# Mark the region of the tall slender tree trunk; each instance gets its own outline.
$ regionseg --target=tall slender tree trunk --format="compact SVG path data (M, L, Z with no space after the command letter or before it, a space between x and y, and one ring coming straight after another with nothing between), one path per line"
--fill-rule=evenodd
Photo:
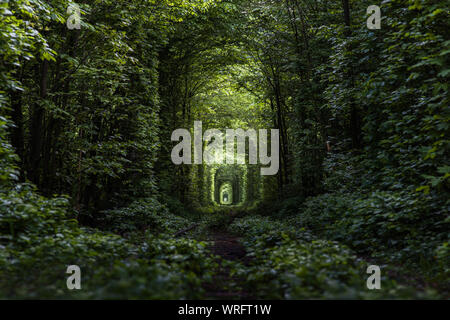
M20 91L16 90L10 94L12 112L11 116L15 126L12 130L11 139L11 143L14 148L16 153L19 157L20 179L22 181L24 177L23 169L24 157L24 137L23 124L22 101L22 96Z
M34 104L34 110L32 115L31 128L30 133L31 137L30 141L31 145L29 172L28 173L30 180L31 180L38 185L40 184L40 174L41 154L43 142L44 130L44 108L38 102ZM41 63L40 74L40 92L39 96L41 101L45 99L47 95L48 77L49 62L45 60Z
M352 143L352 149L361 149L361 117L360 112L354 101L353 97L351 97L350 106L350 132ZM347 38L350 39L351 35L351 24L350 9L349 0L342 0L344 17L344 22L346 26L346 30L345 33ZM352 88L354 87L354 81L353 66L347 66L348 70L348 75L350 79ZM347 50L350 51L352 50L351 46L347 46Z

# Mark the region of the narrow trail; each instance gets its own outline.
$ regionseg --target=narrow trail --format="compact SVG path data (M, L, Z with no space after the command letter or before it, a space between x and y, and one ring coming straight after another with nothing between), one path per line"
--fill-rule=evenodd
M212 244L209 248L213 254L220 257L218 273L212 284L205 284L204 288L205 288L208 298L231 299L252 299L252 296L247 292L241 288L245 280L235 275L231 275L231 269L227 262L231 261L241 263L247 266L250 261L246 255L246 248L240 243L239 238L225 231L221 230L215 232L210 235L210 240Z
M243 261L245 257L246 253L245 247L239 242L239 238L228 233L223 231L217 231L213 236L214 245L210 248L212 252L216 255L220 256L224 259L229 260L234 260Z
M211 231L208 237L209 242L212 243L209 249L212 253L220 258L219 263L218 271L213 283L204 285L206 292L208 298L229 299L251 299L253 298L250 293L242 289L245 279L231 274L230 263L239 263L245 265L249 265L250 261L245 247L240 241L239 237L229 232L226 229L222 228L218 230ZM232 213L232 218L229 224L235 219L236 215Z

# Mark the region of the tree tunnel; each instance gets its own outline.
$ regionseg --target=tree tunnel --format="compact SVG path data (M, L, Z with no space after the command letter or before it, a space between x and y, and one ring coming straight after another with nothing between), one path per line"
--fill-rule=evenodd
M215 171L214 176L214 203L221 205L237 205L245 201L245 192L243 192L243 176L244 170L240 167L233 165L228 166L222 166Z
M233 203L233 187L231 182L230 181L226 181L228 182L224 182L220 187L219 192L219 201L221 205L229 205Z
M215 164L209 165L204 164L196 166L191 172L190 179L189 191L187 198L191 206L196 207L233 206L244 206L249 207L261 200L262 197L266 197L265 193L270 192L270 190L266 188L267 178L260 175L260 169L258 165L236 164Z

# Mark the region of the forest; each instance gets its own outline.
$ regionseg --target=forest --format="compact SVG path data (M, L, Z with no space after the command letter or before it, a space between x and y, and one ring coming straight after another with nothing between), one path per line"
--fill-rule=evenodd
M450 114L448 90L450 73L450 0L89 0L0 0L0 299L450 299ZM258 133L257 154L249 142L239 150L226 147L226 157L237 158L229 163L214 153L204 162L198 152L223 138L223 151L227 128ZM192 150L182 149L183 156L192 155L192 162L174 163L172 155L178 156L179 129L191 136ZM81 272L81 287L70 288L68 266L77 266ZM369 266L377 266L381 277L378 287L369 287ZM379 28L368 28L373 4L381 9ZM215 134L215 139L201 139L206 131ZM262 174L277 165L275 174Z

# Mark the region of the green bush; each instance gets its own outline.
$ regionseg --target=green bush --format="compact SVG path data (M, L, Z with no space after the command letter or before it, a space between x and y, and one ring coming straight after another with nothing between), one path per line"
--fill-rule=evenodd
M144 219L152 222L156 229L164 231L158 236L152 234L155 229L148 230L137 245L119 236L92 229L78 227L77 221L70 218L67 208L68 201L64 198L47 199L36 194L31 186L25 185L18 185L15 190L8 193L0 193L0 298L110 298L189 299L203 297L202 283L210 281L212 276L211 272L215 263L206 253L205 244L192 240L170 238L169 234L184 225L185 221L181 218L172 216L167 213L159 215L154 212ZM65 283L68 276L65 272L68 265L79 265L82 271L82 290L68 291ZM119 215L127 230L132 230L133 222L125 223L126 217L137 217L143 212L152 212L152 204L147 209L141 202L123 210L124 215Z
M349 248L334 241L318 240L313 238L311 234L305 230L294 226L291 220L285 222L273 220L266 217L252 216L237 220L231 225L231 230L245 235L245 242L250 262L249 268L236 268L235 273L246 278L247 289L253 291L259 298L284 299L339 298L390 298L433 297L433 292L419 293L413 288L407 288L382 275L383 291L376 292L370 291L365 286L367 263L357 257Z
M154 198L145 198L133 202L129 206L115 209L106 210L101 213L101 217L99 220L103 229L116 233L123 234L138 231L150 230L155 233L174 233L179 230L184 228L188 222L185 218L180 217L169 212L168 209Z
M411 267L418 267L433 268L433 274L446 257L436 255L436 249L449 239L447 212L449 211L448 204L442 202L431 194L413 193L405 191L377 191L369 194L326 194L308 199L300 210L297 220L297 224L311 229L327 238L345 243L362 253L385 258L389 257L390 261L397 263L408 262ZM437 276L444 270L438 270Z

